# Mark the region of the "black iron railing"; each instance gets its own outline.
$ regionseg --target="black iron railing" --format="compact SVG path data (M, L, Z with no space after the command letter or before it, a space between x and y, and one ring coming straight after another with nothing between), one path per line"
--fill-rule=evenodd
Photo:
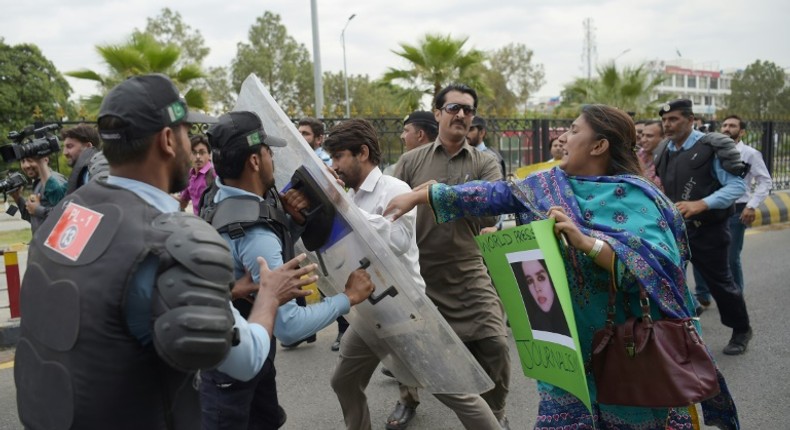
M500 151L505 161L506 173L512 173L522 166L550 160L550 143L553 138L565 132L573 119L489 118L487 124L486 144ZM790 189L790 122L778 121L749 121L743 141L760 150L774 181L774 190ZM395 163L405 150L400 139L403 117L373 117L368 119L378 131L382 152L382 167ZM341 122L343 118L323 118L327 131L336 123ZM205 124L194 124L191 133L204 133L209 126ZM66 126L80 123L73 121L61 121ZM43 125L57 121L45 121L37 123Z

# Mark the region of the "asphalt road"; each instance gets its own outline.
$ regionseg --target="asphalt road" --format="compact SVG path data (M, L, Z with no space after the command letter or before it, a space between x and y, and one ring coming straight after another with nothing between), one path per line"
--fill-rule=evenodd
M790 335L785 318L790 301L787 294L790 283L790 266L788 258L790 247L790 228L786 225L747 235L743 254L747 301L755 335L745 356L731 357L720 353L730 337L730 331L721 325L715 305L702 315L703 334L727 380L738 407L743 429L788 429L786 410L790 402ZM318 430L343 428L342 414L329 382L337 357L329 348L336 335L336 326L332 325L319 333L317 342L289 350L277 350L277 365L280 402L286 408L289 417L284 429L305 429ZM522 375L516 353L512 347L512 377L507 411L513 429L533 428L538 401L533 382ZM377 372L370 383L368 396L374 428L383 428L383 423L397 399L397 384ZM438 430L462 428L452 412L429 395L425 395L410 428ZM1 368L0 374L0 429L21 429L17 419L12 368Z

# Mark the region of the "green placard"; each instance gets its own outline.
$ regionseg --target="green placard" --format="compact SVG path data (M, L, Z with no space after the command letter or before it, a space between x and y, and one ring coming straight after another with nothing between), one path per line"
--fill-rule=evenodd
M591 410L591 404L565 269L558 243L553 231L554 220L545 220L518 227L476 237L492 279L504 305L515 339L524 374L528 377L540 380L559 387L575 395Z

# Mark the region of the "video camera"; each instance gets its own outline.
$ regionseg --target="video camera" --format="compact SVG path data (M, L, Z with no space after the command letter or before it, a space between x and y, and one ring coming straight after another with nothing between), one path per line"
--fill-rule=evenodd
M0 193L5 193L16 189L26 185L28 182L25 176L18 172L16 172L11 174L1 181L0 182Z
M61 128L61 124L51 124L36 129L32 126L28 126L20 132L14 131L10 132L7 137L13 141L12 144L0 146L0 155L5 162L14 161L30 157L39 158L60 151L60 146L58 138L52 132Z

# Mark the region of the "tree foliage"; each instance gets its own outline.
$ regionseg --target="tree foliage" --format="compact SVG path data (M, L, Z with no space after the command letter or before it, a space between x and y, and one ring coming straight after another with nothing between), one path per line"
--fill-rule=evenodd
M366 75L353 75L348 78L350 108L352 116L404 115L412 110L411 106L401 103L400 93L398 89L377 81L373 81ZM331 117L342 117L345 113L345 88L342 72L324 72L323 79L324 84L325 112L320 116Z
M634 67L624 67L621 71L613 61L603 66L597 68L598 76L592 79L578 78L571 84L567 84L562 92L563 101L561 107L577 107L582 104L600 103L616 107L625 111L639 113L653 111L655 107L650 98L651 93L663 80L662 76L652 76L644 64Z
M177 62L178 66L193 64L201 65L206 56L210 53L210 49L206 45L205 40L199 30L193 28L184 22L180 12L175 12L168 8L163 8L158 16L154 18L147 18L147 23L144 30L135 29L134 35L148 34L153 37L158 42L163 45L175 45L181 49L181 54Z
M210 52L199 29L194 29L184 21L180 13L164 7L156 18L148 18L144 31L134 30L138 34L147 34L152 36L159 42L165 45L172 44L181 48L182 52L176 66L191 64L201 65ZM206 96L206 110L214 114L220 114L231 110L235 101L235 93L231 85L229 67L209 67L205 72L204 76L191 82L193 86Z
M523 44L517 43L511 43L488 54L489 74L496 73L501 77L488 77L498 79L503 79L506 89L515 98L523 113L527 111L529 97L539 90L545 83L545 73L543 64L534 62L534 52ZM501 90L493 92L498 96L502 94Z
M409 67L404 69L389 68L382 78L383 83L397 85L405 89L403 96L409 96L413 98L415 94L435 96L444 86L454 82L461 82L471 86L479 92L486 92L488 88L484 85L481 66L485 58L484 52L474 49L464 50L468 37L454 39L451 35L427 34L415 45L400 43L400 51L392 52L409 62Z
M504 74L497 70L482 64L477 67L483 84L478 92L478 112L483 116L490 117L504 115L510 115L515 112L518 101L516 97L507 85L507 79Z
M214 115L220 115L231 110L235 104L237 92L233 88L231 84L230 75L227 67L209 67L205 76L202 80L205 85L208 97L208 106L207 110Z
M35 44L20 44L12 46L5 43L4 39L0 38L0 114L0 143L4 143L9 131L18 131L37 120L54 120L63 117L76 118L76 109L67 99L73 90L51 61L44 56ZM38 118L34 118L34 113L38 113Z
M307 48L289 35L278 14L266 11L263 16L258 17L248 32L249 43L237 43L237 54L232 63L231 73L233 88L238 90L246 77L251 73L255 73L284 110L293 112L298 115L309 110L313 103L314 93L312 71L312 64Z
M772 116L790 114L790 88L787 84L788 77L782 68L772 62L757 60L742 71L736 73L731 84L731 94L728 100L728 111L737 112L742 116L760 120Z
M153 73L162 73L169 76L184 95L185 100L190 107L200 109L206 109L206 98L202 91L193 85L193 81L205 76L199 65L192 63L177 66L181 51L178 46L171 44L161 44L150 34L135 33L125 43L118 44L97 45L96 49L108 67L108 73L103 75L91 70L84 69L65 73L66 75L82 79L94 80L99 85L100 93L83 100L84 107L93 113L97 113L104 95L117 84L131 76Z

